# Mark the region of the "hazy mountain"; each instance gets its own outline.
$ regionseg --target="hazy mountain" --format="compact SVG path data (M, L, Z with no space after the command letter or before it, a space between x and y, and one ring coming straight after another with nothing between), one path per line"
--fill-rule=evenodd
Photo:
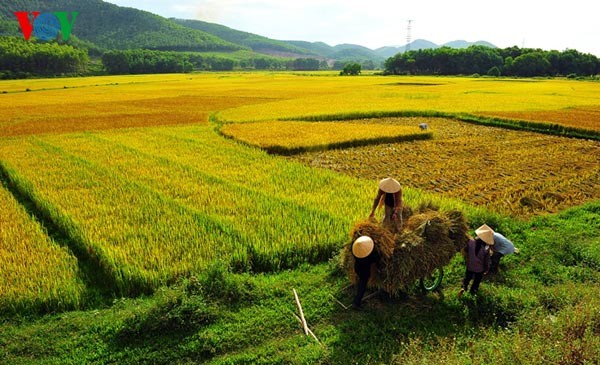
M440 45L433 43L433 42L421 39L418 39L410 43L410 47L409 50L432 49L441 47L446 46L452 48L467 48L473 45L478 45L485 46L493 48L497 48L496 46L490 43L485 41L469 42L462 40L453 41ZM391 57L398 53L404 53L408 47L405 46L389 46L385 47L382 47L375 50L378 54L386 58Z
M369 60L376 62L384 61L383 57L367 47L351 44L341 44L332 47L322 42L293 41L277 40L251 33L237 30L221 25L197 20L171 19L173 21L184 26L211 34L232 43L251 48L255 52L271 55L299 58L309 57L347 61L352 60L362 61Z
M310 51L304 48L296 46L288 42L271 39L266 37L251 33L237 30L222 25L196 20L170 18L171 20L183 26L209 33L229 42L250 48L256 52L274 55L280 55L285 54L298 57L317 54Z
M452 48L467 48L473 45L477 45L489 47L494 48L496 48L496 46L488 42L484 41L468 42L464 40L455 40L457 41L453 41L442 44L441 46L446 46Z
M314 54L320 55L326 58L331 58L331 57L335 51L333 47L323 42L310 42L306 41L288 40L286 42L292 45L305 49Z
M374 50L383 57L387 58L393 56L398 53L404 53L408 47L405 45L403 46L394 46L382 47ZM440 46L432 42L421 39L417 39L410 43L410 50L429 49L433 48L437 48Z
M385 57L383 57L373 50L369 48L363 46L351 44L340 44L332 47L334 51L330 57L337 60L364 60L383 61Z

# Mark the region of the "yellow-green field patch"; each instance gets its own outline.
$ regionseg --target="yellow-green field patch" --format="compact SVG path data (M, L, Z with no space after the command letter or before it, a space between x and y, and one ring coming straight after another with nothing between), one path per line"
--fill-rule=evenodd
M9 311L17 311L22 308L41 310L73 309L77 307L81 301L84 288L83 284L79 277L77 262L74 256L48 238L39 224L33 220L20 204L16 201L11 193L0 183L0 312Z
M393 142L428 139L432 137L432 133L421 130L418 125L382 125L362 123L334 122L311 122L291 121L275 122L264 122L225 124L221 130L223 135L260 148L272 153L285 154L291 154L306 151L312 151Z

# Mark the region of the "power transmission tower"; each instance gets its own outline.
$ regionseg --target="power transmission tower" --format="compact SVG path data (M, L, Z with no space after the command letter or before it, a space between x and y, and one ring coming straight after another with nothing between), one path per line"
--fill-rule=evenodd
M410 51L411 39L411 27L412 29L411 23L414 21L409 19L408 21L407 19L407 32L406 41L405 52L406 52Z

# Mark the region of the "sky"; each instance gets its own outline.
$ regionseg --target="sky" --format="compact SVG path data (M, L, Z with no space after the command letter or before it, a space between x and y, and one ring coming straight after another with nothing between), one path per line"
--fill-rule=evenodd
M358 44L374 49L384 46L404 46L408 39L425 39L440 45L455 40L465 40L471 42L483 40L502 48L513 46L563 51L567 49L574 49L600 57L600 2L593 0L571 0L567 1L547 0L504 0L500 1L472 0L310 0L297 1L270 0L104 0L114 4L141 9L166 17L201 20L227 26L231 28L281 40L321 41L331 45L346 43ZM407 28L410 20L410 34Z

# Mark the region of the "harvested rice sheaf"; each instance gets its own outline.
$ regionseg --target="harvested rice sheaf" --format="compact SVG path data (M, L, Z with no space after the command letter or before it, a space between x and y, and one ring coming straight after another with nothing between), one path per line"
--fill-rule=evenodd
M374 249L379 255L380 261L378 266L373 266L369 286L383 290L392 295L396 294L408 285L425 276L432 274L435 269L445 266L466 244L469 239L467 235L468 228L463 213L457 210L445 212L438 211L436 207L429 205L419 207L413 215L404 216L404 223L403 231L395 236L376 222L360 222L355 225L351 234L351 241L344 247L343 258L343 264L352 282L356 283L358 279L353 269L354 259L351 251L352 243L355 239L363 235L371 237L375 244Z

